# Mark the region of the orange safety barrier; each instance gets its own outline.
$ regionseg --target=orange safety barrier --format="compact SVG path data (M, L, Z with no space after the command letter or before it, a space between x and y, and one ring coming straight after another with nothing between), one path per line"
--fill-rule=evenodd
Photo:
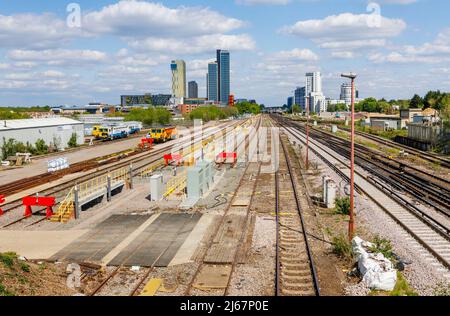
M24 217L27 217L32 216L32 211L31 206L45 206L46 208L46 217L48 218L52 216L53 212L52 208L55 204L55 197L32 197L28 196L23 198L23 205L25 206L25 210Z
M4 195L0 195L0 205L4 203L5 201L5 197ZM4 213L1 207L0 208L0 216L4 214Z
M177 161L178 166L179 165L181 161L182 157L181 154L166 154L168 155L164 155L164 159L166 164L166 167L170 162L174 161Z
M232 161L228 163L230 163L234 164L237 160L237 153L235 152L221 152L223 153L219 153L216 159L216 162L219 163L223 163L227 162L227 159L231 158L232 160Z
M148 143L149 148L152 148L152 144L154 143L154 139L152 138L143 138L142 137L141 142L139 145L141 149L145 148Z

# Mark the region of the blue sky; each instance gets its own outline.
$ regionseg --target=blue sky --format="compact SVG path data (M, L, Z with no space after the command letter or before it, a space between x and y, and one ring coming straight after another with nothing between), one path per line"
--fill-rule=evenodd
M69 1L48 1L16 0L0 2L0 106L34 105L85 104L89 102L119 103L120 94L139 93L170 93L171 78L169 64L172 59L184 59L187 64L187 79L199 82L200 96L205 94L205 77L208 61L214 60L216 48L230 49L232 61L232 92L238 98L254 98L267 105L281 105L297 86L303 86L305 71L322 71L324 95L333 98L339 97L340 72L351 71L358 73L357 85L361 97L409 98L415 93L423 94L430 89L450 90L450 23L448 17L450 6L449 1L429 0L379 0L373 3L363 0L270 0L174 1L120 1L104 0L75 2L81 7L80 27L67 24Z

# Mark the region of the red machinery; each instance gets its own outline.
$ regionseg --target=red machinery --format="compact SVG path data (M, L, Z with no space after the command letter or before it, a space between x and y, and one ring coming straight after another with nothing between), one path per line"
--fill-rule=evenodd
M45 206L46 208L46 217L48 218L52 216L53 212L52 208L55 204L55 197L32 197L28 196L23 198L23 205L25 206L25 210L24 217L28 217L33 215L32 214L31 206Z
M152 144L154 143L154 139L152 138L142 138L141 140L141 144L140 142L139 147L143 149L147 147L148 145L148 148L152 148Z
M3 204L5 201L5 197L4 195L0 195L0 204ZM3 210L2 210L0 206L0 216L4 214Z
M221 152L216 158L216 163L220 163L221 164L226 163L235 164L237 160L237 153L235 152Z
M164 159L166 164L166 167L170 162L174 161L177 161L177 165L181 165L180 164L182 158L181 154L166 154L168 155L164 155Z

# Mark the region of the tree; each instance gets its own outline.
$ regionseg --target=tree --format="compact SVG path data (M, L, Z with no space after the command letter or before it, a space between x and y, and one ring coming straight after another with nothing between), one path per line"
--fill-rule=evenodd
M35 144L35 154L40 155L48 153L48 147L43 139L38 139Z
M258 114L261 112L261 108L258 104L247 102L241 102L235 105L238 110L240 115L241 114Z
M411 99L409 108L423 108L424 104L424 102L422 98L419 95L415 94L412 99Z
M292 112L295 113L301 113L302 111L301 107L298 105L297 104L293 105L293 107Z
M70 148L74 148L78 146L77 139L77 135L76 133L72 133L72 134L68 142L69 149Z

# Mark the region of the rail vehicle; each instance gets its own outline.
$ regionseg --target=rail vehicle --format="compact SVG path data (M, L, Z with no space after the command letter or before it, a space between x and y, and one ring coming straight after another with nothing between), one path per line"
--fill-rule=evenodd
M98 139L107 140L111 140L124 138L128 137L129 133L129 128L126 126L114 126L110 127L101 127L98 132L96 138Z
M160 127L156 128L152 128L147 136L147 137L152 138L153 138L156 143L166 142L176 138L176 135L177 131L176 127Z

